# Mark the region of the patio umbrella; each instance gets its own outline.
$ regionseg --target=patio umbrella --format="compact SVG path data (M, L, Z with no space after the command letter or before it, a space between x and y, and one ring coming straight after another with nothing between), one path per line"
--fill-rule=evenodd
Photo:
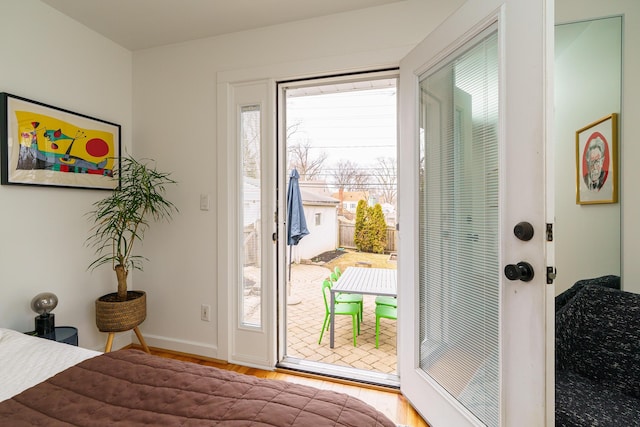
M306 222L299 185L299 172L294 168L291 172L288 186L287 197L287 242L290 247L289 272L289 282L291 279L291 270L292 250L293 246L298 244L301 239L309 233Z

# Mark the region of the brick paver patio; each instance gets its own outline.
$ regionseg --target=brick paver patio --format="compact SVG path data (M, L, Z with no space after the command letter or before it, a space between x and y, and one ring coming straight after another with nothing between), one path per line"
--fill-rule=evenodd
M364 317L361 327L361 332L357 339L357 347L352 346L352 321L350 316L336 316L335 324L335 344L333 350L329 346L329 331L325 331L322 342L318 344L325 311L321 288L323 280L329 276L330 270L325 267L316 265L292 264L290 302L299 301L299 303L287 305L287 356L317 362L321 362L390 374L397 374L396 335L396 320L381 319L380 347L375 349L375 296L364 294Z

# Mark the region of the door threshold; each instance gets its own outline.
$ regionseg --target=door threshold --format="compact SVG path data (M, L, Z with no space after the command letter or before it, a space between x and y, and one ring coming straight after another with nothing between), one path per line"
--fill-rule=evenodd
M400 387L399 376L395 374L389 374L343 366L326 363L311 361L289 357L285 357L282 361L277 364L277 368L279 368L306 373L353 382L398 390Z

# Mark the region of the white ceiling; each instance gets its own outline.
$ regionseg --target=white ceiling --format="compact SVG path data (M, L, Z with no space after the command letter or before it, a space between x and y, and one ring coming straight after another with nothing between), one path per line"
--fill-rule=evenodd
M256 28L387 4L405 0L40 0L122 46L132 51Z

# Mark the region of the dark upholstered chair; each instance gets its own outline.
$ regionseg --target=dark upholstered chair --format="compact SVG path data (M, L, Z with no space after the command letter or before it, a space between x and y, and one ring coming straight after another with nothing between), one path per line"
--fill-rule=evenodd
M577 292L587 285L593 285L611 288L621 290L621 285L620 276L614 275L606 275L601 277L579 280L573 286L555 297L555 310L556 312L575 296Z
M584 282L574 289L570 298L562 298L556 313L556 427L616 426L640 426L640 294L625 292L615 288L616 276L610 277L596 279L597 284Z

